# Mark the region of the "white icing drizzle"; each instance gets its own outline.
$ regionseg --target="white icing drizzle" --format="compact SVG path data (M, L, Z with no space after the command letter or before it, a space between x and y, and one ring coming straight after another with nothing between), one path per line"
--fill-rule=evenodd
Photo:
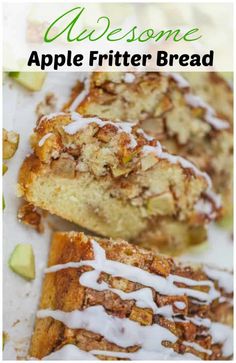
M186 320L187 320L198 326L203 326L209 328L211 325L211 320L207 318L204 319L197 316L193 317L187 317Z
M179 163L183 168L190 169L197 175L202 177L207 181L209 189L210 188L212 187L212 183L210 178L208 174L199 170L194 164L180 156L174 155L168 153L163 151L160 143L158 142L156 146L152 146L146 145L143 146L142 151L144 155L151 153L153 153L159 158L168 160L170 163L175 164Z
M78 95L74 100L71 105L69 109L71 111L75 111L77 108L81 103L87 96L89 94L90 84L90 79L91 77L87 75L83 82L84 82L84 88Z
M98 354L100 354L106 356L114 357L123 359L127 358L131 360L139 360L143 361L156 360L199 360L199 358L189 353L183 354L181 355L175 352L171 349L169 349L167 353L167 351L159 353L157 352L148 351L146 350L141 348L136 352L132 353L120 352L115 352L105 351L93 350L89 353Z
M139 128L137 131L137 133L142 134L147 141L151 141L155 139L151 136L146 134L143 129Z
M167 73L167 75L171 78L177 83L180 88L189 88L189 86L190 86L188 82L184 77L177 73Z
M199 199L195 205L195 209L199 214L203 214L208 216L209 217L213 219L215 218L217 213L216 212L213 207L212 203L210 201L203 199Z
M98 360L95 355L91 354L91 352L87 352L80 349L76 346L72 344L66 344L60 349L51 353L48 355L42 358L42 360L69 360L84 360L89 361L94 360ZM35 358L30 358L35 360L37 359Z
M62 112L54 112L56 113L51 113L47 115L45 115L40 119L39 126L41 122L42 121L46 120L48 121L52 120L52 119L57 117L60 116L64 116L68 115L68 113Z
M155 324L148 326L142 326L138 323L127 318L120 318L110 315L105 311L104 307L100 305L89 307L81 311L79 310L75 310L71 312L65 312L58 310L49 310L51 309L40 310L36 313L38 318L45 318L50 317L61 322L71 329L85 329L101 335L109 341L121 347L126 348L136 345L140 345L143 349L158 352L164 351L169 348L165 348L162 344L162 340L166 340L175 344L177 337L167 329Z
M185 94L185 98L188 104L193 107L199 107L205 110L205 120L213 127L218 130L228 129L229 127L229 123L220 119L215 116L215 113L212 107L211 107L199 97L190 93Z
M71 344L67 344L60 349L44 357L42 360L98 360L95 355L101 355L110 357L114 357L118 358L123 359L127 358L133 360L161 360L169 358L169 359L182 360L183 358L186 360L199 360L196 356L188 353L180 356L171 349L168 350L168 352L159 353L155 352L147 351L143 349L139 349L138 351L133 353L123 352L107 351L97 350L93 350L89 352L82 351L81 349L76 346Z
M184 310L186 308L186 304L185 303L180 301L176 301L174 304L176 308L180 310Z
M40 140L38 143L39 147L42 147L47 139L52 135L54 134L50 133L52 132L45 134Z
M89 260L77 262L70 262L63 264L55 265L50 267L45 270L46 273L54 272L68 268L78 268L84 266L89 266L98 271L102 271L110 275L120 277L152 288L159 293L167 295L188 295L188 296L206 303L209 303L220 296L219 292L215 289L212 281L198 281L176 275L170 275L166 278L151 273L134 266L125 264L120 262L107 259L104 249L94 240L91 241L93 247L94 255L94 260ZM192 286L209 286L209 292L207 293L189 288ZM183 283L190 287L183 288L175 285L176 282ZM152 305L152 300L148 300L149 307ZM146 296L146 304L148 298Z
M212 323L209 332L211 335L214 343L217 343L222 344L222 351L224 356L227 357L231 356L233 353L233 341L234 343L233 334L233 330L231 327L221 323L213 322Z
M131 148L135 148L137 146L137 142L134 135L132 133L132 129L133 125L132 123L124 122L116 122L116 123L108 121L104 121L100 119L97 117L90 117L92 118L87 117L85 118L78 114L79 113L72 112L71 115L72 122L69 124L63 127L64 131L69 134L72 135L76 134L77 132L92 123L96 123L99 127L103 127L109 124L115 126L119 133L120 132L124 132L130 135L130 146Z
M211 267L205 266L204 266L203 270L210 279L217 280L220 287L227 293L232 293L233 291L233 275L230 273L226 271L218 270Z
M233 300L233 299L222 296L219 298L219 303L227 302L229 305L233 306L234 301Z
M207 214L211 214L212 210L212 205L209 201L201 199L195 204L195 210L199 212L200 213Z
M192 342L184 341L183 343L184 345L189 346L196 350L197 351L205 353L211 355L212 353L212 351L208 349L203 348L203 347L198 344L194 342Z
M212 190L208 189L205 193L206 196L211 200L212 200L215 205L216 208L220 208L222 205L221 195L214 193Z
M125 73L124 77L123 78L124 82L127 83L133 83L135 79L135 75L132 73Z

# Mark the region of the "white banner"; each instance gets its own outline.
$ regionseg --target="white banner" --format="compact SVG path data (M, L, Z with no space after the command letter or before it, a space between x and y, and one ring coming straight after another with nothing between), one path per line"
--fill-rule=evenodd
M4 51L3 66L5 71L51 71L55 70L68 71L80 71L103 70L109 67L109 71L142 71L200 71L233 71L233 5L229 3L131 3L121 3L117 4L103 3L88 4L76 3L11 3L4 4L3 37L3 45Z

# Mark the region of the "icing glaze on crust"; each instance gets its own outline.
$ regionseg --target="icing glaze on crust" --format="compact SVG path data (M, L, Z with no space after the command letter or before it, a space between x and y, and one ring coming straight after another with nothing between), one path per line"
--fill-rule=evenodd
M59 309L60 297L66 298L64 290L60 289L62 296L56 292L57 302L48 304L42 296L41 307L37 314L36 331L30 353L38 355L38 335L37 325L46 323L49 318L51 322L60 322L71 338L67 341L62 339L60 345L55 345L53 351L48 351L46 358L55 359L62 353L65 360L82 356L93 359L105 357L123 358L140 360L146 355L147 360L166 359L217 359L228 358L232 355L233 337L232 328L222 320L223 315L232 314L230 304L219 302L222 297L232 297L232 287L230 282L225 282L225 274L231 276L229 272L217 271L217 277L208 276L208 267L190 267L178 265L169 258L154 255L122 241L118 242L88 237L80 233L71 232L55 234L49 261L49 266L46 270L45 281L57 281L54 290L59 288L60 281L59 276L63 278L71 273L84 292L83 305L79 308L73 308L76 303L76 294L70 308ZM106 341L97 344L87 336L85 343L79 337L83 330L96 334ZM117 304L123 304L126 313L115 313ZM107 299L115 301L110 306ZM92 296L91 300L86 297L87 293ZM69 287L69 295L73 285ZM77 339L73 340L74 332ZM44 290L44 294L50 293ZM220 308L218 313L216 307Z

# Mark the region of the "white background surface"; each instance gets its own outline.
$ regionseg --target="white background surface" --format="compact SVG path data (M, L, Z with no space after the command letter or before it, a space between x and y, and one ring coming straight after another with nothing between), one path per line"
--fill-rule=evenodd
M16 155L7 163L9 168L3 179L3 187L6 206L3 215L3 318L3 328L9 337L4 350L4 360L11 360L26 357L34 322L35 313L39 299L43 272L46 263L52 229L47 226L45 232L41 235L18 222L16 216L20 201L16 196L16 185L19 168L26 155L30 152L29 137L34 127L37 118L35 111L37 104L44 99L47 92L53 92L57 98L57 107L58 111L69 96L70 91L76 80L80 78L80 73L49 73L41 91L34 93L29 92L7 77L4 79L3 96L3 120L5 129L17 131L20 135L20 143ZM209 244L180 258L186 261L203 262L219 267L233 269L233 243L230 234L212 224L209 230ZM36 262L36 279L32 282L28 282L8 269L8 258L17 243L31 243L34 250ZM65 230L78 230L77 226L52 217L53 223L56 229Z

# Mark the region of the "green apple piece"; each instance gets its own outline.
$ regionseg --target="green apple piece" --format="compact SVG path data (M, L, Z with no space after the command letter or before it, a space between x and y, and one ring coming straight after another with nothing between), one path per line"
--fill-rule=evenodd
M218 225L222 228L229 231L233 230L233 213L226 215L224 218L217 222Z
M7 165L3 163L2 166L2 175L3 175L7 172L8 168L8 166Z
M11 255L9 261L9 266L13 271L26 279L30 280L35 279L35 262L33 250L31 244L22 243L17 245L16 246Z
M121 168L117 167L113 167L112 169L112 173L115 178L123 175L127 175L132 169L131 168L119 167Z
M156 156L152 154L150 154L146 156L141 159L141 167L143 171L145 171L149 169L156 164L158 160Z
M125 165L126 164L132 160L138 153L138 150L135 151L130 153L122 157L122 161Z
M20 84L26 88L31 91L39 91L42 87L46 77L46 73L44 72L11 72L10 71L9 76L14 79Z
M4 160L9 159L13 157L18 148L19 142L19 134L13 131L7 131L7 130L3 128L3 158Z
M174 213L175 209L174 200L172 194L168 192L162 194L161 195L155 196L149 199L147 205L148 214L153 215L170 215Z
M2 350L4 350L5 345L8 339L8 337L7 333L3 331L2 336Z
M2 209L4 210L6 205L5 204L5 199L3 195L2 196Z

